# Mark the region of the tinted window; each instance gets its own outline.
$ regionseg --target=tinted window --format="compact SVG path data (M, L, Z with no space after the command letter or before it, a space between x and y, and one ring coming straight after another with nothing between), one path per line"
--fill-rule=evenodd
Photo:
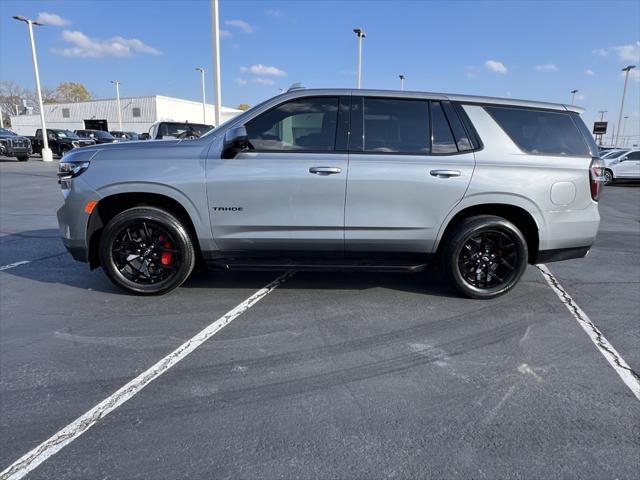
M335 146L338 106L338 97L318 97L316 98L303 98L288 102L264 113L248 122L246 126L250 146L255 150L268 151L333 151Z
M63 118L70 118L70 109L68 108L63 108L62 110L62 114Z
M578 113L572 112L570 114L575 124L578 128L582 134L584 139L585 140L590 151L592 157L599 157L599 150L594 138L590 131L583 121Z
M429 113L427 101L399 99L381 99L364 97L364 150L369 152L418 153L424 154L429 152Z
M138 107L133 107L132 110L132 115L134 118L142 116L141 115L141 109Z
M627 160L640 160L640 151L636 151L629 153L627 156Z
M432 153L436 154L441 153L454 153L458 151L454 137L440 102L431 102L432 126Z
M535 154L590 156L590 151L584 138L568 113L543 111L531 109L486 106L485 109L521 149L527 152Z
M450 102L440 102L444 110L455 138L457 149L461 152L473 150L473 146L471 140L466 132L462 122L456 110Z

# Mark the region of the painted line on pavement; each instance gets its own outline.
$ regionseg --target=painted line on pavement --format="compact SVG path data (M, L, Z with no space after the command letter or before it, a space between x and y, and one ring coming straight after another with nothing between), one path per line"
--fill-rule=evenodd
M281 275L195 335L151 367L128 383L51 437L27 453L0 473L0 480L16 480L22 478L38 466L84 433L118 407L130 399L153 381L173 367L223 328L241 315L291 277L296 272L290 271Z
M19 266L31 263L31 261L24 260L1 266L0 267L0 271L8 270Z
M549 285L586 333L601 353L618 374L623 381L631 390L636 397L640 400L640 375L630 367L583 310L582 310L550 271L546 265L542 264L535 265L541 272Z

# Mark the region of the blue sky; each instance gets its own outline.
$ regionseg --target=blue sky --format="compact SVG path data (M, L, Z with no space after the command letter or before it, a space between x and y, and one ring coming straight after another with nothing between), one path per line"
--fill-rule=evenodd
M577 103L588 110L584 118L590 124L601 110L608 110L607 119L616 123L623 83L619 68L627 64L639 64L630 82L625 112L630 117L626 132L639 134L640 86L640 1L546 2L308 1L264 1L220 0L220 20L224 35L221 52L223 105L234 106L246 102L253 105L298 81L309 87L350 87L355 85L356 38L351 28L362 25L367 34L363 49L363 88L399 88L398 73L406 74L405 89L503 96L569 103L572 88L580 90ZM53 87L61 81L82 81L96 97L114 97L111 79L120 79L122 96L160 94L200 100L200 82L195 66L211 67L210 2L204 1L21 1L1 0L0 5L0 77L33 89L34 83L26 27L10 18L17 14L35 18L43 12L60 16L47 19L57 24L36 29L42 84ZM212 93L210 76L206 77L209 101Z

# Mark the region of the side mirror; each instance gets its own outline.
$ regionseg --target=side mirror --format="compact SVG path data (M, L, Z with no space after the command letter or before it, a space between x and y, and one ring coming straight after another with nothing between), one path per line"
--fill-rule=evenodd
M248 143L247 132L245 126L240 126L228 130L225 134L223 148L221 157L224 159L230 159L235 157L240 152L248 149Z
M620 162L623 162L628 160L628 156L622 156L624 157L620 158Z
M51 133L50 132L47 136L49 141L50 140L55 141L56 139L56 135Z

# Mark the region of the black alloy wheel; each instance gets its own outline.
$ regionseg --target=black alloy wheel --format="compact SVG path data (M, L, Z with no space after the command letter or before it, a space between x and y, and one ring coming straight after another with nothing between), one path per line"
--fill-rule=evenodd
M161 294L172 290L184 282L193 269L195 261L195 253L192 241L188 232L181 222L169 212L155 207L137 207L125 211L115 216L107 225L102 234L100 244L100 258L102 267L113 283L131 292L142 294Z
M519 229L512 223L501 217L483 215L468 218L462 221L445 241L442 258L444 271L450 282L460 293L471 298L484 299L494 298L505 293L515 286L524 272L528 261L528 249L526 240Z

